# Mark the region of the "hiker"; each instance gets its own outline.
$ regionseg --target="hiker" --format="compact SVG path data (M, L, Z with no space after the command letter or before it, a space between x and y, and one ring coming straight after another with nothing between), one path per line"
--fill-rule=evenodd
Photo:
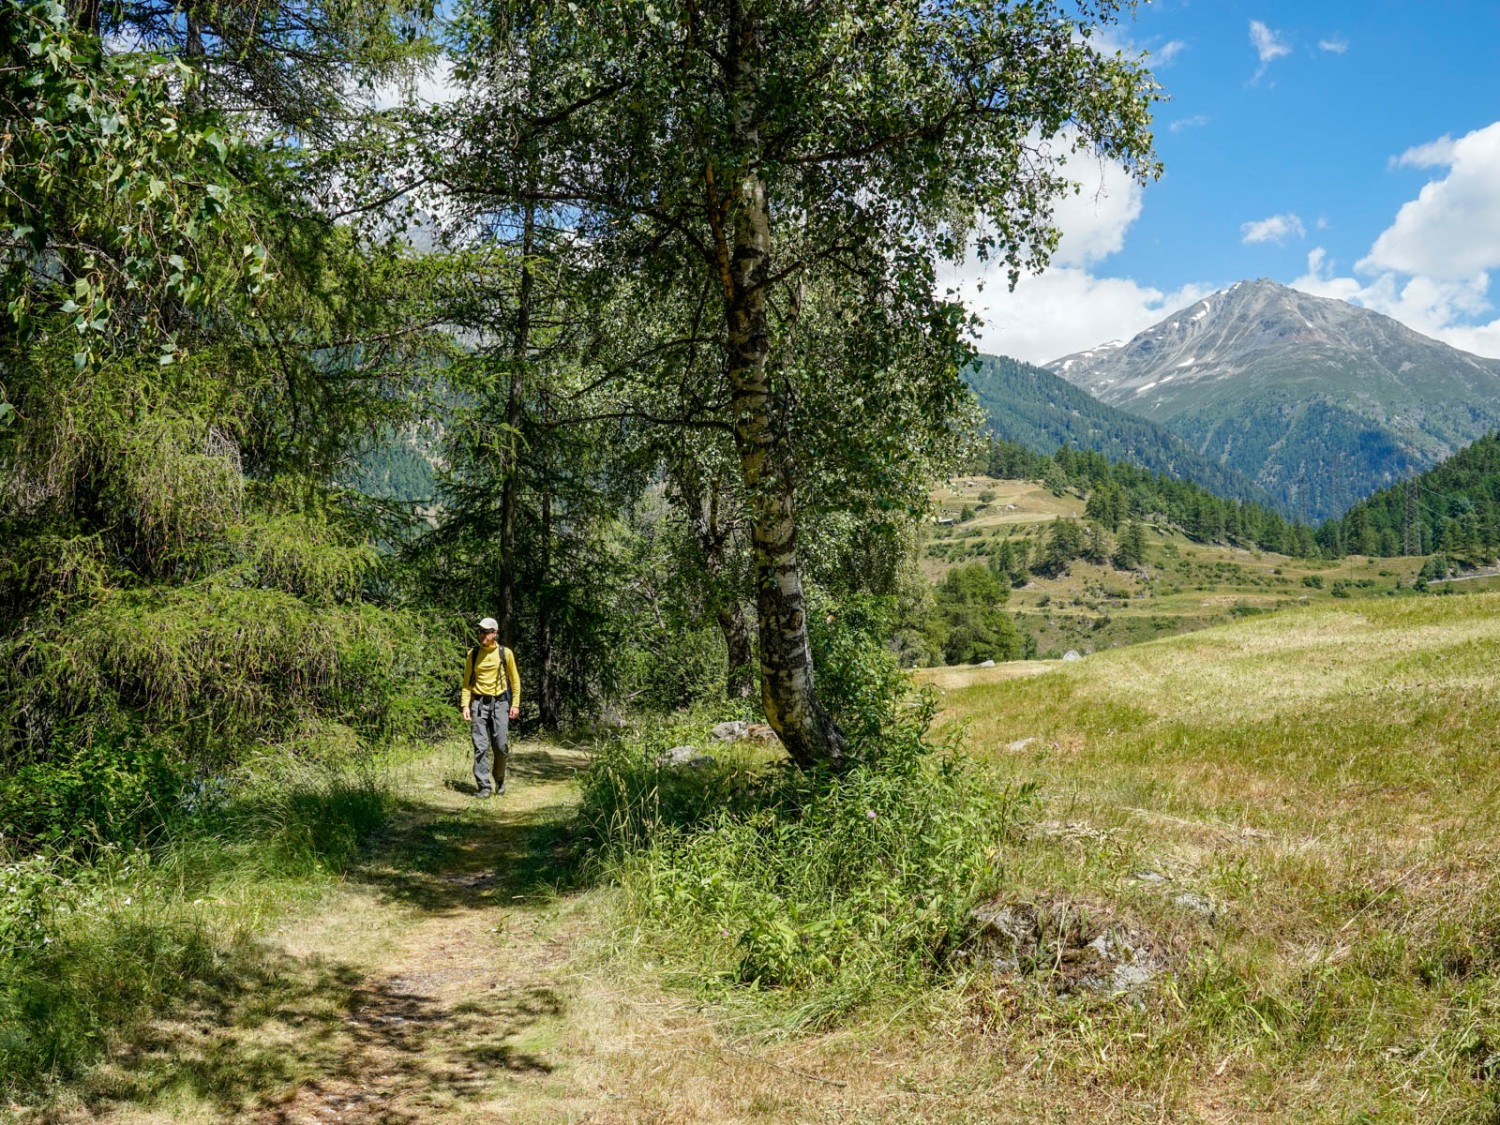
M494 618L486 617L479 622L479 643L470 649L465 664L461 692L462 716L470 723L474 755L474 774L479 799L488 799L494 791L502 795L506 792L506 774L508 758L508 725L519 715L520 682L513 654L510 649L497 643L498 624ZM498 772L498 787L492 777L492 759Z

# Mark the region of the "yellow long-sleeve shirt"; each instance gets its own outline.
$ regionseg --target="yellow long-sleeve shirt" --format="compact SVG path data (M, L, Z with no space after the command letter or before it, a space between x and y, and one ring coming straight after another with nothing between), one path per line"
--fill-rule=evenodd
M509 648L495 644L487 646L481 645L471 649L466 659L461 690L461 706L467 707L474 695L500 696L509 686L511 707L518 707L521 695L521 684L513 654ZM504 682L501 674L503 656Z

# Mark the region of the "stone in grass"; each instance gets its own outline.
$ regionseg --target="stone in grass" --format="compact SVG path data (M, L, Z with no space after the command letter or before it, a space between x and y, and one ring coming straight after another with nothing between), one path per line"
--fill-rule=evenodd
M720 723L712 729L711 733L714 738L724 742L733 742L749 737L750 731L750 726L747 722L739 720Z
M1184 892L1173 897L1172 903L1181 909L1210 921L1214 920L1218 915L1218 909L1212 901L1205 896L1192 892Z
M659 756L658 765L665 767L680 767L701 768L715 764L715 759L711 756L701 754L696 747L689 745L684 745L669 749Z
M1165 969L1164 946L1143 928L1128 921L1108 906L1061 899L1041 902L989 902L973 909L969 917L970 930L963 954L968 963L1003 974L1042 977L1060 995L1083 991L1137 998Z
M982 662L977 666L980 668L991 668L996 667L996 662L993 660L987 660Z
M1082 659L1081 654L1076 650L1069 650L1063 655L1062 660L1065 662L1074 662Z

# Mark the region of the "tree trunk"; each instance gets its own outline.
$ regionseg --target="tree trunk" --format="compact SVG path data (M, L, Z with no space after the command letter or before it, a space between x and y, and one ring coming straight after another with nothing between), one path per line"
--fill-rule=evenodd
M549 591L544 589L537 591L538 614L536 643L537 693L541 724L545 729L554 730L560 725L560 705L553 665L553 629ZM552 497L548 490L541 497L541 573L545 584L551 573Z
M186 103L189 111L196 114L202 112L204 105L204 96L203 85L206 79L204 63L205 49L202 31L202 20L194 8L190 7L185 11L186 29L185 54L194 72L186 93Z
M807 769L844 766L847 757L844 734L817 698L796 549L795 501L791 479L777 455L767 364L770 338L766 287L771 256L771 228L766 185L756 158L761 146L755 89L759 47L757 22L741 0L732 4L726 71L735 149L747 163L735 170L738 197L728 203L729 230L716 221L726 305L727 373L732 395L735 439L751 514L751 542L759 623L762 699L767 719L800 767ZM710 177L711 207L720 207Z
M754 656L750 625L742 605L737 600L720 608L716 614L716 619L726 642L727 662L726 698L733 700L750 698L754 688L754 678L752 664Z
M97 35L101 33L101 19L102 7L101 0L74 0L66 6L72 22L76 30Z
M515 591L515 524L519 487L519 430L522 419L525 383L524 377L530 349L531 305L533 300L534 280L531 267L535 233L535 205L527 203L523 220L522 257L517 313L511 351L511 376L506 413L508 451L503 466L500 521L499 600L498 611L502 643L512 646L514 637Z

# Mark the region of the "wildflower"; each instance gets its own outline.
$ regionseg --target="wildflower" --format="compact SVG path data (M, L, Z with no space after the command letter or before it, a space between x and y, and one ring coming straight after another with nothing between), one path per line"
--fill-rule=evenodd
M877 813L873 810L867 810L866 814L868 818L873 820L877 818Z

